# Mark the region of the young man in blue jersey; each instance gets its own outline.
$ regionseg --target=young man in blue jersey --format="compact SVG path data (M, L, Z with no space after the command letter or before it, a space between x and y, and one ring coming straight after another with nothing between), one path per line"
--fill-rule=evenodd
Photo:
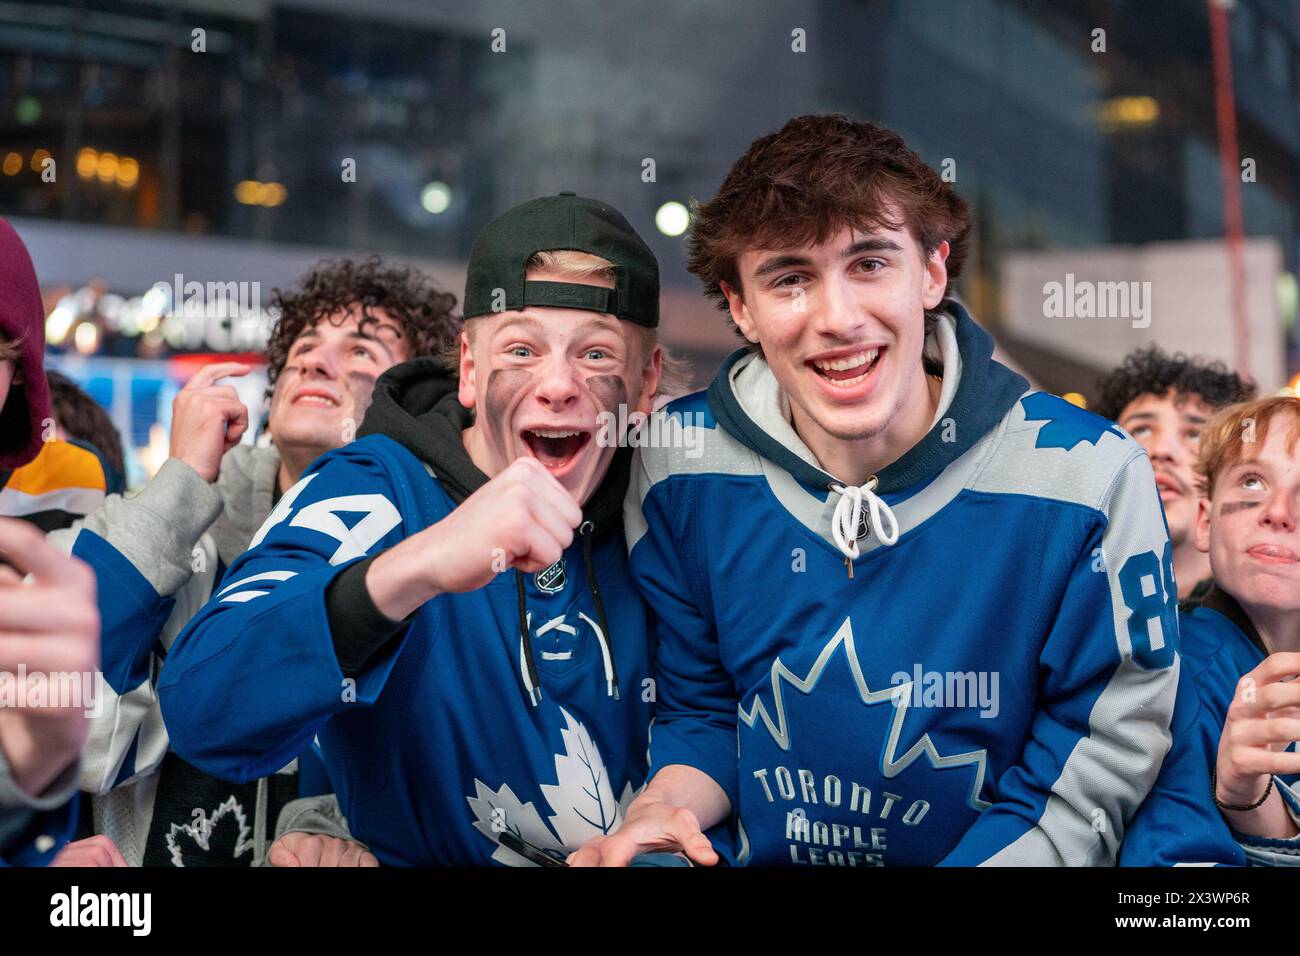
M1276 396L1228 407L1209 423L1200 441L1197 468L1204 497L1199 498L1194 543L1209 559L1214 584L1181 617L1182 684L1174 724L1174 745L1155 789L1136 817L1121 859L1127 865L1150 865L1199 862L1300 866L1300 755L1295 751L1300 729L1300 583L1300 400Z
M256 777L316 742L351 829L384 864L516 864L561 859L592 836L612 831L645 778L650 699L651 621L628 576L621 528L630 450L601 439L603 422L649 411L660 377L657 261L626 219L603 203L566 193L518 205L485 228L471 251L457 368L437 358L407 362L383 376L357 442L320 458L284 497L215 596L177 640L159 681L163 710L176 749L202 769L235 780Z
M892 132L839 116L806 116L755 142L696 216L688 265L728 314L748 345L728 358L708 391L669 404L669 440L639 450L626 515L633 577L658 614L657 697L649 782L615 835L590 842L571 863L619 865L648 850L680 850L693 861L796 865L1097 864L1114 862L1126 824L1154 781L1166 750L1176 687L1176 606L1169 547L1149 461L1139 446L1105 421L1053 396L1028 390L1024 380L991 359L993 341L948 294L965 258L970 222L966 204Z

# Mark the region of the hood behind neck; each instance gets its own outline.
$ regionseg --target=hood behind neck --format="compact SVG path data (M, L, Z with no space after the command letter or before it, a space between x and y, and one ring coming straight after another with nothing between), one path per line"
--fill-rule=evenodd
M262 446L239 444L222 458L217 486L223 502L222 511L209 530L220 557L227 567L248 548L253 537L268 517L278 496L278 481L281 458L274 445Z
M378 378L370 405L357 435L382 434L404 446L422 462L429 466L457 505L490 479L472 460L461 435L474 421L473 412L460 404L458 397L458 375L439 357L422 357L393 366ZM607 473L584 507L584 517L593 523L593 535L598 539L621 529L622 500L627 490L631 449L623 446L614 455Z
M1029 387L1025 379L992 359L994 341L954 300L946 300L940 305L939 326L926 340L926 356L943 361L943 383L937 412L924 438L878 474L877 493L888 495L932 478L967 451L1001 420L1008 410ZM708 403L720 425L731 435L757 453L786 469L801 483L824 489L840 480L826 472L790 425L789 403L762 356L742 348L727 358L708 389ZM955 440L945 442L940 420L949 418L956 422Z

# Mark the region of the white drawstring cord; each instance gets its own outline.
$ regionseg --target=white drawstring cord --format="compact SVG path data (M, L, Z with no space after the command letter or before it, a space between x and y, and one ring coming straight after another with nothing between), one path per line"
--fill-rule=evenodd
M899 531L898 522L891 508L874 491L878 480L874 476L862 486L834 484L830 486L831 491L840 494L832 520L832 535L837 546L848 560L856 559L860 553L857 539L859 525L862 515L864 497L867 505L871 530L883 544L892 546L898 539ZM884 525L886 519L891 529L887 534Z
M611 654L606 636L598 624L583 612L579 612L580 619L585 620L595 633L602 652L605 676L607 684L607 695L616 699L619 697L618 691L614 684Z

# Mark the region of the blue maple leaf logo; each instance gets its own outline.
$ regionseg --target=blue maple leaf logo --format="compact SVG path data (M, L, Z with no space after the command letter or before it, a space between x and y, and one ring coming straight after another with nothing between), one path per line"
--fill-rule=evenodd
M1125 435L1105 419L1048 393L1038 392L1022 398L1021 403L1025 412L1025 421L1042 421L1046 423L1039 430L1035 444L1035 448L1060 448L1069 451L1083 441L1096 445L1104 434L1111 433L1122 439Z

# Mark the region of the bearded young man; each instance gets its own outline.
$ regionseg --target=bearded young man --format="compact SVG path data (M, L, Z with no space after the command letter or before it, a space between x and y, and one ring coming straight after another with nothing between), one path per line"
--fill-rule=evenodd
M664 413L700 435L639 451L626 516L633 577L658 616L657 699L649 783L614 836L593 840L571 862L620 866L646 850L681 850L693 861L799 865L1098 864L1114 861L1126 823L1151 787L1167 747L1176 687L1176 614L1169 546L1149 463L1140 446L1103 420L1048 394L1029 391L1024 380L991 359L993 341L948 294L964 260L970 221L966 205L895 133L840 116L804 116L754 143L732 168L716 197L697 210L688 263L749 344L727 360L708 391L673 402ZM703 456L687 457L678 446L703 446Z
M81 787L91 797L82 839L66 847L55 864L230 866L364 862L365 848L349 840L332 804L293 807L285 820L279 816L300 795L329 789L317 772L300 781L295 754L245 786L235 787L192 766L174 751L159 707L156 681L174 637L212 594L226 567L237 559L280 499L316 457L351 440L370 403L377 378L388 368L411 357L437 353L456 337L455 299L418 271L375 258L320 263L294 289L276 290L273 303L281 312L267 345L270 445L243 444L249 412L224 378L252 371L247 365L222 361L196 371L173 402L170 457L137 496L111 496L75 531L54 534L97 572L103 632L103 674L96 691L101 713L94 719L82 766ZM294 832L275 846L279 821Z
M658 265L650 250L616 209L564 192L516 206L484 229L470 253L458 371L437 359L408 362L384 376L358 442L320 458L281 502L216 596L177 641L159 682L165 714L180 753L210 772L234 779L256 778L316 741L352 831L386 864L461 865L555 863L592 836L612 831L645 776L652 630L647 610L630 583L621 535L629 450L596 441L603 419L648 413L659 382Z

